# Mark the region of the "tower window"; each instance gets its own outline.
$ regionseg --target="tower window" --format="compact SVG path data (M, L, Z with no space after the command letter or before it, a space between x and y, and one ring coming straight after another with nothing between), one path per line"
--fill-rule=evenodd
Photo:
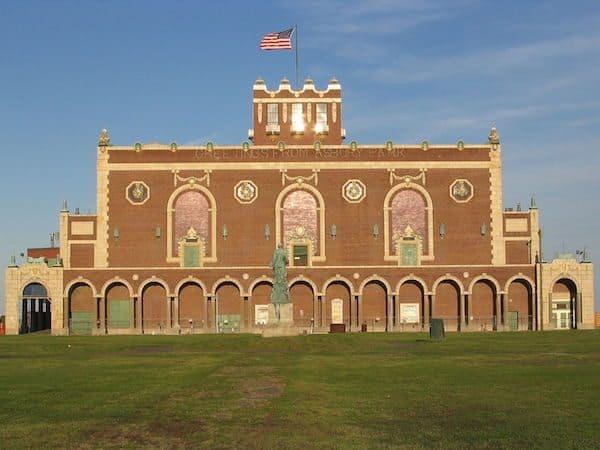
M315 131L317 134L328 133L327 114L327 104L323 103L316 103L316 120Z
M304 128L303 105L300 103L293 103L292 106L292 133L304 133Z
M278 125L279 123L278 110L278 104L268 104L267 107L267 125Z

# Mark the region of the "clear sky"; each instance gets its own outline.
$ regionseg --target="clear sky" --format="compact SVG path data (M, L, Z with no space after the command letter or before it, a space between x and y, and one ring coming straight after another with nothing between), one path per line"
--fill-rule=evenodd
M0 146L2 150L1 179L0 262L31 247L49 246L49 233L58 230L58 212L64 199L83 213L95 211L95 164L97 139L101 128L108 128L114 145L130 145L138 141L189 144L238 144L245 140L251 124L251 85L260 76L273 89L284 75L295 83L294 51L260 52L258 44L263 34L299 25L300 78L312 77L318 89L324 89L332 75L340 80L344 99L343 122L349 140L365 143L417 143L426 138L432 143L485 143L491 124L496 124L503 143L504 206L527 205L534 193L541 213L545 259L549 260L558 252L587 248L596 262L596 289L600 289L598 278L600 247L600 81L600 4L599 0L541 1L414 0L330 1L325 0L231 1L31 1L0 1ZM3 281L0 290L0 312L3 308Z

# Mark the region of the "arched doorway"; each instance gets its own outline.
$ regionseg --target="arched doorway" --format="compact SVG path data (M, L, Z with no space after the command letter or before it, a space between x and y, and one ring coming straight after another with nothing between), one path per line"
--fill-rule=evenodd
M503 311L504 317L505 328L511 331L525 330L529 330L533 329L533 298L531 285L526 280L519 279L512 281L509 286L508 293L508 297L506 303L506 310Z
M324 324L328 329L332 325L344 325L346 330L349 330L351 322L351 293L347 284L341 281L334 281L328 285L326 289L325 316Z
M168 321L168 309L170 305L167 300L167 295L165 287L159 283L150 283L144 287L142 294L142 322L144 331L149 330L163 330L171 325Z
M405 282L400 286L398 298L398 315L397 319L400 330L415 329L421 329L420 325L429 314L425 309L424 293L423 288L419 282L409 280Z
M435 294L435 304L432 313L432 317L443 319L448 330L460 330L460 289L454 281L450 280L444 280L438 284Z
M469 304L470 310L467 309L466 314L469 319L470 328L481 331L487 331L496 329L496 321L499 316L496 310L496 290L494 284L488 280L479 280L472 286L471 298Z
M216 293L215 312L217 323L217 332L222 333L226 333L239 332L241 325L241 303L240 290L235 283L227 282L222 284L217 288Z
M264 281L254 285L249 303L249 312L246 326L251 328L264 326L268 323L269 315L270 296L272 291L272 285L270 281Z
M393 311L388 311L387 299L388 293L385 285L379 281L375 280L367 283L362 290L363 323L366 322L368 331L387 331L388 316L393 316Z
M21 321L19 329L20 334L36 332L51 329L51 303L45 287L39 283L30 283L23 289L21 304Z
M206 319L206 303L204 297L204 292L202 288L198 283L190 282L183 285L179 291L179 322L182 333L193 333L195 329L204 328Z
M315 315L315 312L313 308L314 302L314 293L310 283L303 281L296 281L290 288L290 299L293 304L293 321L296 326L305 327L310 327Z
M579 311L577 287L573 281L566 278L562 278L555 282L552 288L551 317L552 324L555 329L577 329L577 320Z
M108 287L106 293L108 328L111 329L125 329L133 327L132 319L133 315L132 307L132 303L129 290L124 284L118 283L114 283Z
M91 334L94 327L96 327L99 315L97 302L93 295L93 291L91 287L84 283L77 283L69 290L69 308L70 306L69 327L70 333L75 334Z

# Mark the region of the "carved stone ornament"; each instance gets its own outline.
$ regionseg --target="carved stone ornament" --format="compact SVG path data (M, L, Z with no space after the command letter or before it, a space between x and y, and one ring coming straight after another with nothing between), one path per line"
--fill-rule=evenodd
M142 181L134 181L127 186L126 191L126 197L129 202L134 205L141 205L145 203L149 198L150 194L150 190L146 183Z
M474 191L472 184L468 180L464 179L456 179L450 186L450 195L453 200L460 203L464 203L469 201L473 197Z
M488 142L491 144L499 144L500 142L500 136L495 126L492 126L490 133L488 136Z
M342 190L342 195L345 200L351 203L359 203L365 198L366 194L366 188L364 184L360 180L354 179L350 179L343 185Z
M109 137L107 129L102 129L99 137L98 144L99 147L105 147L110 145L110 137Z
M255 201L258 195L258 188L255 183L249 180L242 180L235 185L234 190L234 196L237 201L243 204L247 204L251 203Z

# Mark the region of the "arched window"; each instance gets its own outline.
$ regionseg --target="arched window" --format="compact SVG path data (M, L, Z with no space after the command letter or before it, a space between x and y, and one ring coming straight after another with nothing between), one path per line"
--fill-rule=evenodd
M311 266L313 261L325 261L324 242L324 221L322 199L319 192L310 186L299 188L295 186L290 186L280 194L277 204L277 237L287 250L291 266Z
M175 202L174 208L175 212L175 225L174 229L175 233L174 246L173 250L175 254L179 254L179 242L188 235L191 227L195 232L196 236L204 241L205 248L207 248L209 243L209 205L205 196L201 193L197 191L187 191L178 196Z
M185 267L195 267L202 266L204 262L216 262L216 207L215 200L209 190L202 186L195 184L182 186L173 192L168 202L167 209L167 262L176 262Z
M384 205L385 237L385 259L389 261L398 261L399 265L419 265L422 260L433 260L433 224L431 198L423 187L413 183L407 185L397 185L388 192Z
M405 235L407 227L411 228L416 236L422 239L425 248L426 246L426 217L425 202L422 196L418 192L409 189L402 190L395 194L391 201L392 231L392 243Z

